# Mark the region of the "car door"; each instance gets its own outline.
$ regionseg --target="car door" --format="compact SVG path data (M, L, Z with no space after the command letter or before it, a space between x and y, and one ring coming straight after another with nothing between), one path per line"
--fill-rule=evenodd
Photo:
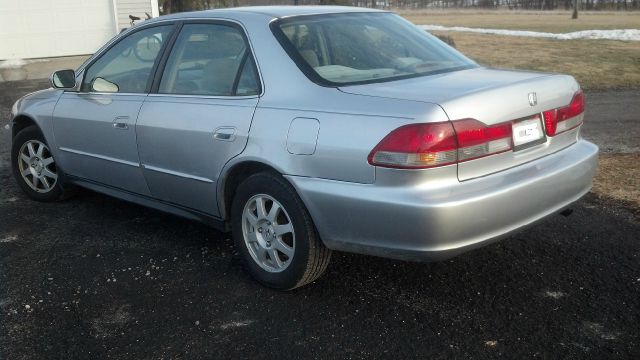
M259 76L247 39L242 28L235 23L223 21L201 23L188 22L183 25L171 50L165 56L163 69L159 69L154 86L155 93L149 95L142 106L136 126L139 152L145 178L152 195L159 199L203 212L215 216L219 215L216 198L217 181L223 166L228 160L242 152L247 142L249 130L260 92Z
M175 25L167 24L140 29L128 35L110 47L85 68L79 91L65 91L54 108L54 133L60 152L60 163L66 174L144 195L150 195L141 170L136 141L135 123L141 107L151 85L153 72L159 59L163 45L169 37Z

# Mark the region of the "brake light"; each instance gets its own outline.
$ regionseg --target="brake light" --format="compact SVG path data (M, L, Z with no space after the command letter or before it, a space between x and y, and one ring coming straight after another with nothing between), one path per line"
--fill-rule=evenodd
M446 122L405 125L393 131L382 140L369 154L368 160L371 165L396 168L427 168L447 165L508 151L512 149L512 137L511 122L491 126L487 126L475 119L466 119L450 122Z
M397 168L425 168L448 165L456 162L457 158L456 154L457 146L455 135L451 122L446 122L406 125L396 129L386 136L371 152L368 157L369 164L379 166Z
M548 136L553 136L572 129L582 124L582 118L577 116L584 113L584 95L582 91L578 91L574 96L568 106L563 107L546 111L543 112L546 132Z
M456 133L458 145L458 161L460 162L508 151L512 149L512 126L511 122L507 122L491 126L487 126L479 121L474 119L467 119L463 120L453 121L453 125Z

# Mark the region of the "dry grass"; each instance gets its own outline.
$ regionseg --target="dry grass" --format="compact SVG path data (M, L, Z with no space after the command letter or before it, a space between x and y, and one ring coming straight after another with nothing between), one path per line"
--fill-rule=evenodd
M571 74L576 78L584 89L607 89L640 87L640 43L608 40L559 40L539 38L517 37L455 32L439 32L453 38L458 49L464 54L482 64L490 66Z
M600 157L598 171L594 180L593 192L597 195L627 202L631 205L636 207L640 207L640 166L640 154L601 154Z
M564 73L573 75L585 89L607 89L640 87L640 43L631 41L593 40L560 40L525 37L517 37L455 32L434 32L452 37L458 49L481 64L497 67ZM416 24L436 24L441 25L540 31L547 32L566 32L593 29L616 29L633 28L640 29L640 12L582 12L578 20L570 20L570 12L558 11L547 12L535 11L476 10L408 10L398 12Z
M439 10L403 10L398 13L418 25L431 24L449 26L457 26L535 31L560 33L584 30L599 29L640 29L640 12L582 12L577 20L572 20L570 11L562 11L544 12L540 11L472 10L449 10L445 11Z

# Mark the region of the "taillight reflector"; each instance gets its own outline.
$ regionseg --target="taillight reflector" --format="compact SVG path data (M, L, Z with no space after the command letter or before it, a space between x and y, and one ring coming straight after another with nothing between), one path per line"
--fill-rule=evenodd
M546 132L548 136L553 136L572 129L578 126L582 123L582 118L577 116L584 113L584 95L582 91L578 91L574 96L568 106L563 107L546 111L543 112L545 126Z

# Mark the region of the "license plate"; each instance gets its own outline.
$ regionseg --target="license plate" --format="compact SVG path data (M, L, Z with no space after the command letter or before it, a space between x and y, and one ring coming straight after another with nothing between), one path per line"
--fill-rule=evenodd
M536 117L516 122L512 125L512 129L514 146L516 149L525 145L531 145L538 142L543 139L544 135L541 122L540 117L536 116Z

